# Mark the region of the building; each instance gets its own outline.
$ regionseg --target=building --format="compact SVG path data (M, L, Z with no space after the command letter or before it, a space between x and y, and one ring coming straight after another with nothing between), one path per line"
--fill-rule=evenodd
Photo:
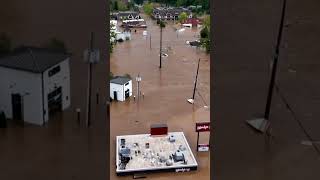
M146 23L144 19L136 19L132 20L125 20L123 21L121 26L123 27L134 28L147 28L147 27Z
M58 110L64 110L70 106L70 81L69 62L70 54L44 49L29 47L23 47L7 56L0 58L0 81L1 85L0 94L0 111L4 111L8 119L12 119L36 125L42 125L49 121L49 113Z
M196 18L188 18L182 25L185 27L201 27L202 23L200 19Z
M116 14L117 18L117 20L128 20L141 19L141 15L140 17L139 12L127 11L123 12L120 12Z
M131 96L132 96L132 81L130 78L122 76L117 76L110 80L110 97L112 100L123 101Z
M158 8L154 8L152 14L151 13L152 18L156 19L157 20L178 20L179 15L183 12L185 12L188 16L188 18L192 18L192 13L189 9L183 8L176 8L170 7L172 8L156 7Z

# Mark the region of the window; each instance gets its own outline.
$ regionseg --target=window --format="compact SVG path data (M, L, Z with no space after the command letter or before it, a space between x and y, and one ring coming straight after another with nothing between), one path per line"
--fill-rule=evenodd
M128 81L125 85L125 86L129 85L129 83Z
M58 73L58 71L59 73L61 69L60 66L59 66L52 68L48 73L49 78L50 77Z

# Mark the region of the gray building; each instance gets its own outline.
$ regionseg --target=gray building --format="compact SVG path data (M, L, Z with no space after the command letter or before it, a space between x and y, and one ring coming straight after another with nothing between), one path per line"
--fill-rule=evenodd
M57 110L64 110L70 106L70 81L69 62L70 54L44 49L29 47L25 47L7 56L0 58L0 82L1 86L0 91L0 111L4 111L8 119L13 119L37 125L42 125L49 120L49 112L53 112Z

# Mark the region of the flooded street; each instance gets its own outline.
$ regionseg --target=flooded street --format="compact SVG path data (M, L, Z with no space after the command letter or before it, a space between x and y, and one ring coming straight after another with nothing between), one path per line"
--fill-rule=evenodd
M71 97L71 106L65 111L50 118L47 127L24 127L16 126L0 130L0 179L31 179L35 180L46 179L106 179L108 170L107 165L108 160L106 154L108 142L107 138L107 114L104 102L107 96L107 79L108 73L106 43L106 15L105 2L69 0L65 1L61 0L49 1L36 0L22 1L13 0L2 2L0 9L0 32L4 32L11 36L14 47L22 45L40 46L53 37L65 42L68 51L72 53L70 61ZM89 47L90 31L95 32L95 47L101 50L101 62L93 67L92 110L92 128L83 128L85 118L88 65L84 63L83 50ZM80 108L82 125L79 129L75 108ZM100 103L96 105L95 96L96 91L100 93Z
M210 121L210 109L203 108L210 105L210 59L209 55L202 51L186 44L186 41L191 41L196 40L200 29L187 29L178 36L172 23L168 23L163 30L163 49L169 56L162 58L162 68L159 69L160 30L155 21L145 17L148 26L146 30L151 34L151 46L150 39L143 36L143 29L137 29L136 34L132 28L131 40L117 44L111 56L110 70L115 75L119 75L130 74L133 80L133 97L135 94L136 100L132 97L128 100L124 102L112 102L110 109L111 114L110 127L111 133L110 140L111 144L110 148L110 157L115 157L115 138L117 135L140 134L149 133L151 124L160 123L167 123L170 132L179 131L184 132L191 148L199 164L198 170L194 172L177 174L175 173L160 173L147 175L148 179L190 179L199 178L205 180L210 179L210 157L209 152L196 153L196 144L197 134L195 131L195 122ZM194 105L189 104L186 100L192 97L192 96L198 61L199 57L201 59L198 78L197 88ZM111 179L131 179L131 176L125 177L116 177L115 170L115 158L111 158ZM140 85L140 90L145 95L138 100L137 95L137 83L134 78L139 74L142 78ZM209 138L207 133L200 134L200 143L208 143Z

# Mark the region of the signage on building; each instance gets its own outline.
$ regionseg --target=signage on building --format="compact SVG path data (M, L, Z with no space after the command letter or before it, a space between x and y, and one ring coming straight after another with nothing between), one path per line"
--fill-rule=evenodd
M203 122L199 123L196 123L196 132L203 132L210 131L210 122Z
M175 172L189 172L190 170L190 168L180 168L175 170L177 171Z

